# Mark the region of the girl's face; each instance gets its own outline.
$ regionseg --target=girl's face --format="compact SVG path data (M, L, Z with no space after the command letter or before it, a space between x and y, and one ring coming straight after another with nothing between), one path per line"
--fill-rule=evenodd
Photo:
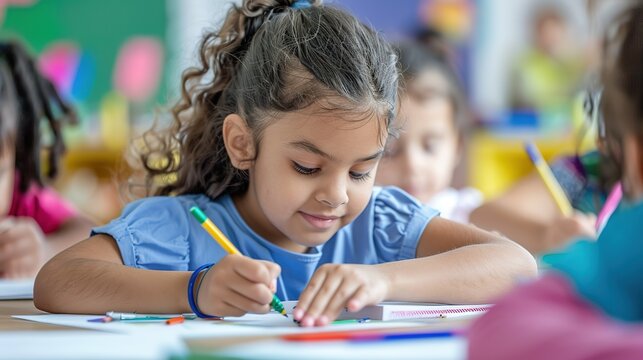
M455 127L453 107L445 96L435 96L420 100L405 96L402 100L399 119L401 119L397 125L401 127L399 139L390 138L385 153L378 170L376 180L377 185L393 185L401 188L424 203L428 202L433 196L450 186L454 170L458 162L458 133Z
M13 147L6 146L1 150L0 157L0 216L4 217L8 214L13 196L14 176L15 168Z
M239 211L250 227L263 237L283 248L297 252L303 252L308 248L325 243L342 227L354 220L365 208L371 196L375 172L383 150L385 131L384 125L375 117L354 121L343 112L333 111L321 111L318 105L312 105L304 110L288 113L268 126L263 132L256 159L249 170L249 190L235 200Z

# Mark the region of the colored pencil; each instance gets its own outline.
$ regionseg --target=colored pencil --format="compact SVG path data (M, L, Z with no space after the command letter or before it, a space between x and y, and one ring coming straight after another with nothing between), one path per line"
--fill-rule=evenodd
M362 323L368 322L371 320L368 318L362 318L358 319L348 319L336 320L331 323L333 325L345 324Z
M550 168L545 161L537 147L532 142L525 142L525 149L529 157L546 186L558 207L564 216L571 216L573 213L573 209L564 191L556 179Z
M622 187L620 183L617 183L613 188L606 200L602 208L598 214L596 222L596 230L601 231L608 219L618 206L622 197Z
M412 339L429 338L448 337L457 335L457 333L452 331L437 331L433 330L421 331L412 331L402 330L398 332L392 332L389 330L373 329L367 330L358 330L332 331L312 333L299 333L282 335L282 339L287 341L302 342L337 341L386 341Z
M200 224L225 251L230 254L238 254L242 255L241 253L230 241L216 225L207 217L203 211L196 206L193 206L190 211ZM270 305L273 309L288 318L284 307L279 298L274 294Z
M184 322L185 320L186 319L182 316L177 316L179 317L176 317L165 320L165 323L168 325L180 324Z

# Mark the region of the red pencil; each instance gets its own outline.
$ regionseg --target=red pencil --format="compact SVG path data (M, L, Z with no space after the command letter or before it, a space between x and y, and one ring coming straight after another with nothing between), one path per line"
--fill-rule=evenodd
M180 324L184 322L185 318L183 316L179 316L177 317L171 318L166 320L165 323L168 325Z
M358 337L363 337L376 336L384 331L381 329L374 329L370 330L356 330L332 331L313 333L300 333L283 335L282 338L287 341L318 341L341 340L349 340Z

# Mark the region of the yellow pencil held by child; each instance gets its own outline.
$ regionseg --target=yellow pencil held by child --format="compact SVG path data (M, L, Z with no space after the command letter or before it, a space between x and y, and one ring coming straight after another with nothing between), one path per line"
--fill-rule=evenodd
M241 253L230 241L223 233L205 214L202 210L195 206L190 209L190 211L200 224L225 251L230 254L238 254L242 255ZM288 317L284 307L279 298L274 293L270 306L276 311L282 314L283 316Z

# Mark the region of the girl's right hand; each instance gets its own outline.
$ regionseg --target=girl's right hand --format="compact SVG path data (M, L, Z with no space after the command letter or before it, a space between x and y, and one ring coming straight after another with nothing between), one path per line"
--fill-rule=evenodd
M572 240L581 237L587 237L595 239L597 235L595 230L596 216L592 214L586 214L576 211L572 216L566 217L561 217L557 218L549 224L545 233L544 240L545 245L548 250L552 250L560 248L564 246Z
M211 315L222 316L241 316L247 313L266 313L270 311L270 304L276 289L276 279L279 275L281 270L279 265L266 261L256 260L240 255L227 255L212 268L206 274L202 280L199 292L197 296L197 303L201 312Z

